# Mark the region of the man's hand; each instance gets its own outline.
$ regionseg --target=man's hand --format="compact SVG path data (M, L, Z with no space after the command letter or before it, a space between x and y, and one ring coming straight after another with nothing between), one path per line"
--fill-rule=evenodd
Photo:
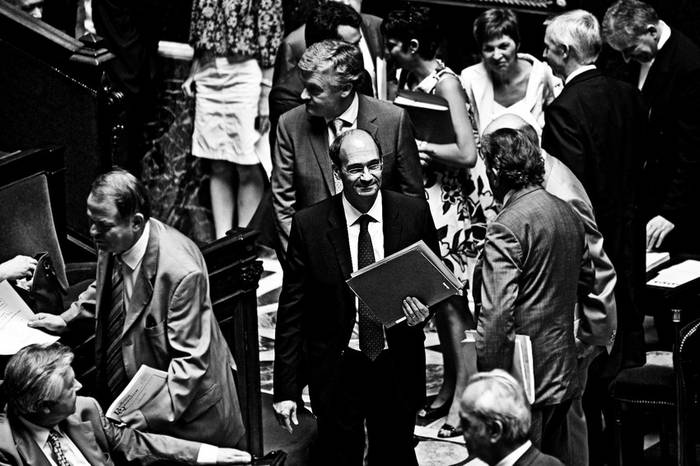
M140 410L135 410L125 415L120 417L121 421L129 427L133 429L146 430L148 426L147 422L145 418Z
M646 228L646 246L647 250L660 248L667 235L674 229L675 225L659 215L648 221Z
M50 332L58 334L62 333L67 328L67 324L60 316L46 313L38 313L31 318L27 325L33 328L42 328L47 330Z
M402 304L402 309L407 319L407 324L410 326L415 326L425 321L429 315L429 310L419 299L412 297L406 297Z
M273 408L276 414L277 419L280 425L284 428L291 434L293 431L292 423L298 426L297 412L297 403L290 400L282 400L284 401L277 402L273 404Z
M0 281L5 280L15 280L23 278L30 279L33 275L38 261L31 257L19 255L1 264L0 265Z
M252 459L251 455L247 452L240 450L232 448L218 448L217 459L216 464L245 464L250 463Z

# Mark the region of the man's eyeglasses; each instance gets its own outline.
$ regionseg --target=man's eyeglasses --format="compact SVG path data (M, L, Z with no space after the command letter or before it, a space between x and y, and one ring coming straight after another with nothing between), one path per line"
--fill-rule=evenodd
M366 165L353 165L349 167L344 168L345 172L351 175L362 175L366 168L370 172L380 171L383 165L381 160L373 162Z

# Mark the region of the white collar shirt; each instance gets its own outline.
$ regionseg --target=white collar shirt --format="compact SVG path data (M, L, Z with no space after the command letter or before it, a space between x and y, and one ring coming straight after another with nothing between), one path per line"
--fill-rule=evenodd
M356 91L349 107L340 115L330 120L326 120L328 135L328 142L329 148L335 137L332 127L331 122L337 119L342 119L345 123L343 131L346 131L350 129L356 129L359 109L359 98Z
M596 69L596 66L592 64L588 64L590 65L584 65L578 68L571 73L566 77L565 84L566 85L575 77L587 71L591 70Z
M513 466L525 453L532 445L531 441L529 440L523 444L519 447L514 450L509 454L498 462L496 466Z
M48 440L51 429L34 424L19 415L19 420L23 423L33 439L40 448L46 458L52 466L58 466L54 458L53 451ZM90 464L78 448L67 435L65 435L59 427L55 426L52 430L56 431L59 435L59 443L68 462L74 466L90 466Z
M374 203L366 213L374 220L368 223L368 231L371 238L375 261L377 261L384 258L383 208L382 207L382 196L380 190ZM343 209L347 227L348 238L353 272L358 270L358 247L360 227L358 220L363 213L356 209L343 194L342 199ZM359 351L359 323L356 315L356 317L353 334L349 344L350 348ZM384 349L387 349L385 337L384 342ZM356 309L359 300L355 299Z
M138 276L147 249L150 233L150 220L145 225L143 233L133 246L118 256L123 265L122 270L124 288L124 293L125 303L129 303L132 296L135 281Z
M372 84L373 91L373 95L376 96L377 94L377 86L375 66L368 44L363 33L361 36L358 46L362 54L363 60L364 68L370 76Z

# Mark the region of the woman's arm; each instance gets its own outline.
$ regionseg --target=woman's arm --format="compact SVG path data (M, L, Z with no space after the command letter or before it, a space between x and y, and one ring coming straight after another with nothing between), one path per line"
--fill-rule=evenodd
M447 165L458 167L473 167L476 162L476 146L472 127L467 110L466 96L458 78L449 77L440 81L437 86L436 94L447 101L456 138L456 143L446 144L438 144L427 142L420 145L419 149L433 158Z

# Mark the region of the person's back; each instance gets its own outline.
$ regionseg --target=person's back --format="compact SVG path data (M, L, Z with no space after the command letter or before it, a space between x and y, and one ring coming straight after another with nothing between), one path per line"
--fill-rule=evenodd
M517 294L514 298L514 333L529 335L532 340L536 387L536 398L534 404L546 403L554 399L560 401L570 398L575 387L576 361L573 325L579 275L584 242L583 224L567 203L548 193L542 187L530 187L515 193L488 229L492 232L508 232L519 243L520 256L515 258L521 271L517 281ZM496 360L502 357L501 348L490 348L487 341L485 360ZM496 367L510 367L510 361L501 361ZM485 255L489 251L488 243L485 247Z

